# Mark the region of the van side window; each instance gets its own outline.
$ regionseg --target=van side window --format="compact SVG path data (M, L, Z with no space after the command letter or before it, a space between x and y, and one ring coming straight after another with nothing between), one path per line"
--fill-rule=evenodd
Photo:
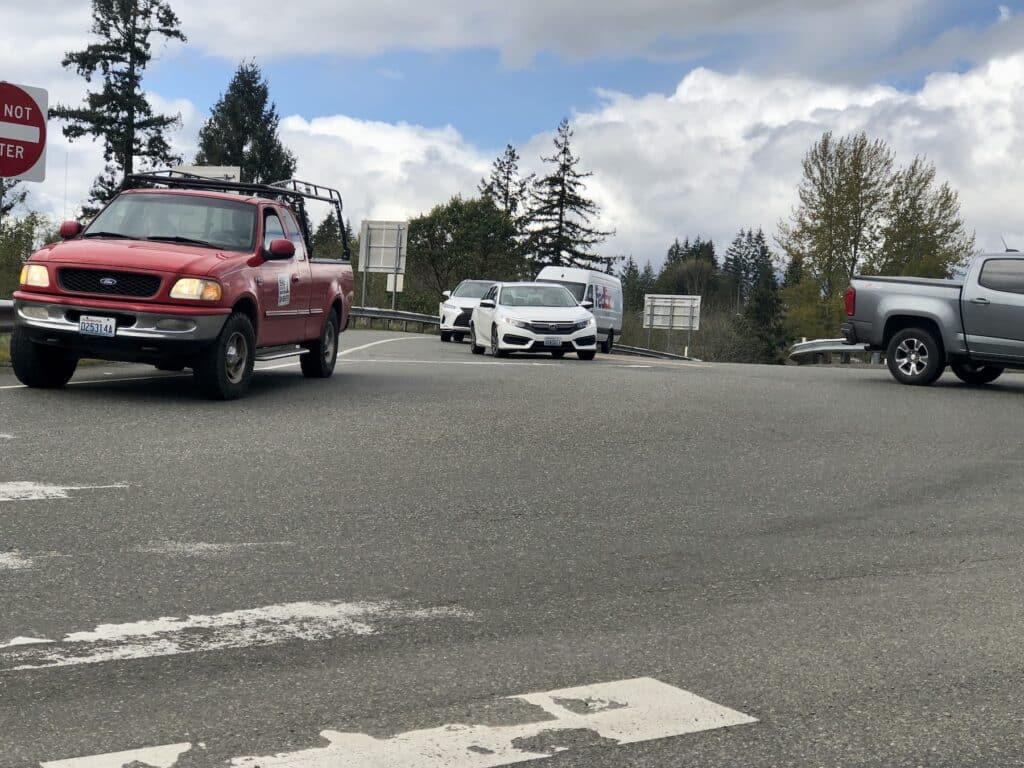
M1024 259L990 259L984 264L979 280L980 285L991 290L1020 294L1024 294Z

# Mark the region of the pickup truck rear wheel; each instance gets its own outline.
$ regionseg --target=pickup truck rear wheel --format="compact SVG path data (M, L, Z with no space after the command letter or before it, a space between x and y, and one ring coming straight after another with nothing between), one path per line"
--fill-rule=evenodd
M193 369L194 380L203 394L212 399L226 400L237 399L246 393L251 382L254 367L255 335L251 321L245 313L237 312L229 317L216 340L201 352L196 360Z
M983 365L967 361L953 361L950 366L954 374L963 382L970 385L984 385L992 382L1001 376L1005 369L999 366L991 365Z
M22 384L32 388L56 389L65 386L75 372L77 365L77 358L69 356L60 349L34 343L30 339L26 330L20 327L15 327L12 332L10 347L12 365L15 375Z
M335 368L338 352L337 317L333 311L327 318L319 340L308 347L309 351L300 358L300 365L304 376L308 378L330 378Z
M932 331L922 328L908 328L897 332L888 345L887 354L887 364L893 377L901 384L925 386L933 384L941 375L945 368L944 350Z

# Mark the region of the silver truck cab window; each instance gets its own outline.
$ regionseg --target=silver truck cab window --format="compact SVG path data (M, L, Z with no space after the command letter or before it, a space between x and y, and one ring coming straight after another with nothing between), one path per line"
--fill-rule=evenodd
M991 290L1019 294L1024 294L1024 259L990 259L983 266L979 279L980 285Z

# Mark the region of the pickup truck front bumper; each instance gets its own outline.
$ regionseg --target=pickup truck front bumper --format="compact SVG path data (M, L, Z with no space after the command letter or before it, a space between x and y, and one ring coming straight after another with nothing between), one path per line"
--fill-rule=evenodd
M21 298L15 293L15 325L27 329L32 342L59 347L77 355L130 362L150 362L175 358L186 358L216 339L226 321L230 310L219 308L215 314L198 314L193 311L182 312L159 306L146 306L145 311L139 311L138 306L101 301L86 303L61 301L57 302ZM114 318L116 322L115 337L84 336L79 330L79 319L84 315Z

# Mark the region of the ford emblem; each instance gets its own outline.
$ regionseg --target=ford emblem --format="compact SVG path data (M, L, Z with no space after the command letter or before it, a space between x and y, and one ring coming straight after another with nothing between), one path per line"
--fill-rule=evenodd
M100 279L100 284L107 287L111 287L116 286L118 281L114 278L110 277L105 277Z

